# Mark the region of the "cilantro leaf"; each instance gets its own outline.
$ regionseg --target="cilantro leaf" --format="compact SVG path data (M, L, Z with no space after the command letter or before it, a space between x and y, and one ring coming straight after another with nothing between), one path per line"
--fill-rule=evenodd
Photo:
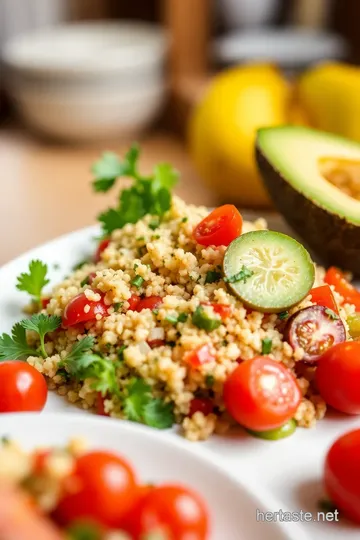
M171 165L164 163L159 164L154 167L152 177L143 177L138 173L137 166L139 155L139 148L134 144L127 153L122 162L115 154L107 152L102 157L92 168L95 179L93 183L94 190L98 192L105 192L114 186L116 179L125 176L133 178L135 183L129 188L121 191L117 208L109 209L98 216L99 221L103 224L104 233L108 235L115 229L121 229L126 223L135 223L147 214L161 217L171 207L171 191L178 179L179 174Z
M135 378L131 380L126 389L126 396L123 401L123 409L125 414L128 419L137 422L141 422L152 427L160 429L165 429L170 427L174 424L173 403L166 404L163 400L158 398L154 399L151 393L151 388L143 379Z
M11 336L5 333L0 336L0 361L9 360L14 360L23 359L29 356L39 356L38 352L30 347L27 343L26 337L26 333L25 328L19 323L17 323L12 327Z
M138 422L142 422L143 418L143 413L144 407L148 404L151 397L151 388L143 379L135 378L128 383L127 388L127 395L123 402L123 406L124 412L127 418L132 421Z
M43 358L47 357L44 340L46 334L55 330L60 326L62 321L61 317L53 315L48 316L43 314L35 314L29 319L25 319L20 322L20 325L25 329L33 331L38 333L40 340L40 351Z
M332 320L338 320L339 318L339 317L332 309L328 308L326 308L325 311L326 315Z
M173 408L174 408L172 403L166 403L161 399L153 399L145 405L143 413L144 421L146 425L159 429L166 429L171 427L174 423L174 417Z
M46 278L47 274L48 268L46 264L39 260L32 260L29 264L28 273L25 272L20 274L17 278L17 282L16 289L27 292L33 297L36 302L40 303L42 290L49 283L49 279Z
M224 281L230 283L235 283L241 281L243 281L245 284L248 279L254 275L254 272L246 267L247 266L243 265L240 271L236 274L232 276L224 278Z
M216 271L211 270L207 272L205 280L205 284L211 284L216 282L220 280L222 276L221 273Z
M71 350L61 364L66 367L67 370L71 375L76 377L94 361L93 355L88 352L93 347L94 343L94 338L91 336L87 336L74 344Z
M278 318L281 320L284 320L288 318L289 314L289 312L287 311L283 311L278 314Z

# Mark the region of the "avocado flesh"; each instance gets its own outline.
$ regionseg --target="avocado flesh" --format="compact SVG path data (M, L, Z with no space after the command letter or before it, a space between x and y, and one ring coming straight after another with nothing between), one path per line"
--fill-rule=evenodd
M275 205L293 229L323 260L325 264L338 266L360 276L360 201L348 195L325 179L320 172L322 160L327 158L345 162L360 162L360 144L323 132L301 127L283 126L285 127L265 128L258 130L256 150L257 164L265 185Z

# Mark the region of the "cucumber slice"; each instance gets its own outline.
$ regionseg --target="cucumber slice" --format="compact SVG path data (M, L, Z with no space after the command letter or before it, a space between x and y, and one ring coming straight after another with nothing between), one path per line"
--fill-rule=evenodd
M240 236L229 245L225 253L223 264L225 279L233 293L241 299L244 304L257 311L272 313L282 312L295 305L306 297L313 285L315 278L315 268L308 252L299 242L284 234L275 231L263 230L246 233Z
M253 430L247 430L249 434L253 435L255 437L260 438L266 440L279 440L291 436L295 432L297 425L294 419L290 419L290 420L280 427L275 429L270 430L261 432L251 431Z

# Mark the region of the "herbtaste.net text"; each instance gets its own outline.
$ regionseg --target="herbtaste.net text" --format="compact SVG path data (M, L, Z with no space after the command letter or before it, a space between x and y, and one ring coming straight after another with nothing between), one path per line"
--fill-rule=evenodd
M314 513L301 510L293 512L280 510L273 512L263 512L257 509L256 512L256 521L261 522L308 522L317 521L321 522L332 521L339 521L339 515L338 510L330 511L327 512L321 511Z

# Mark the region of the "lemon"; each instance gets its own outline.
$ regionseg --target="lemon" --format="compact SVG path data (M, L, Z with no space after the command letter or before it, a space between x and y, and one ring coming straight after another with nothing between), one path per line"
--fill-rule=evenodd
M292 122L290 111L292 104L292 88L277 68L269 64L253 64L229 69L214 77L203 99L195 109L189 123L189 143L191 156L202 178L218 195L220 200L230 201L244 207L267 207L271 204L256 167L254 150L257 128L280 125ZM296 123L300 120L299 112L291 113Z

